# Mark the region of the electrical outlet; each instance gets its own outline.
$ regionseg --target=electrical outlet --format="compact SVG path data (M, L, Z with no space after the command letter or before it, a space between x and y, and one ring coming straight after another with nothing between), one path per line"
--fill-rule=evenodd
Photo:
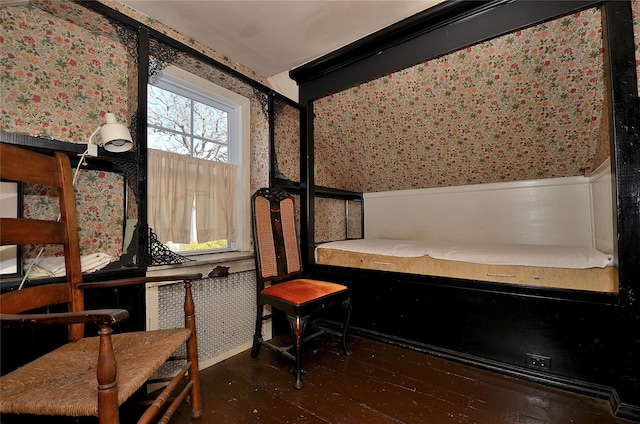
M550 366L551 358L546 356L530 353L526 353L526 366L529 368L534 368L534 369L550 371Z

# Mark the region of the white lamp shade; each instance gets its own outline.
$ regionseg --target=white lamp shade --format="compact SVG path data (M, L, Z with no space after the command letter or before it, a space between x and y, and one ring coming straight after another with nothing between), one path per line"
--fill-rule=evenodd
M106 123L100 128L100 132L102 144L107 151L112 152L125 152L130 150L133 146L132 138L128 129L122 124L118 123L114 113L105 113L105 119Z

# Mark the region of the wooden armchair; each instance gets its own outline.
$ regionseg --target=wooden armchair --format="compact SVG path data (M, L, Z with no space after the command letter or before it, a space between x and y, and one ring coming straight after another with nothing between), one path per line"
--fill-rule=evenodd
M302 388L301 357L301 349L304 342L323 334L329 333L340 336L345 354L351 354L347 344L346 335L351 312L351 306L348 287L342 285L324 281L301 278L302 267L295 215L294 201L292 196L283 191L261 188L252 197L252 209L257 281L257 307L256 326L251 356L256 358L262 345L296 361L296 380L294 386L297 390ZM264 315L264 305L269 305L286 313L290 325L293 342L290 346L279 347L264 340L262 336L262 323L273 315ZM315 331L305 336L305 331L312 315L336 305L346 308L345 320L340 331L314 326Z
M201 278L201 274L148 278L136 278L105 282L83 283L82 278L74 192L69 159L65 154L56 153L52 156L0 143L0 178L57 187L60 203L60 220L50 221L16 218L1 218L0 223L0 241L2 245L60 244L64 247L66 282L37 285L5 293L0 296L0 318L3 327L18 327L68 325L68 343L0 378L0 414L56 415L77 417L97 415L100 424L119 423L119 407L143 387L168 359L179 359L186 363L170 381L142 415L138 423L168 422L182 401L189 399L193 417L200 417L202 410L199 379L194 307L191 291L191 281ZM112 325L128 318L128 311L119 309L84 310L84 291L93 288L117 287L164 280L183 281L185 288L185 328L112 334ZM68 312L34 313L52 305L67 305ZM97 325L98 337L84 337L86 324ZM186 357L173 357L174 352L186 343ZM171 399L173 390L179 392Z

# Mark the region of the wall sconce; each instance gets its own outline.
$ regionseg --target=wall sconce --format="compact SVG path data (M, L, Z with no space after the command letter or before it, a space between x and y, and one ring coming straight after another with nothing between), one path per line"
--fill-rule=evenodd
M130 150L133 146L131 135L127 127L122 124L118 123L114 113L105 113L105 124L97 128L88 139L87 154L89 156L97 157L98 153L97 146L102 145L108 152L125 152ZM101 143L94 143L93 139L98 133L100 132Z

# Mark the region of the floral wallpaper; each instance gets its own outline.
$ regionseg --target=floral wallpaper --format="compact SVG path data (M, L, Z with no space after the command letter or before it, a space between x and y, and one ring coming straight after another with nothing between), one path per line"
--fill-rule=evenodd
M362 208L360 202L348 201L343 201L345 200L316 197L314 206L316 210L314 234L315 242L325 242L339 240L343 240L349 238L362 238L363 234L362 221Z
M345 205L343 200L316 197L314 207L317 211L315 215L315 226L314 230L316 242L323 242L337 240L342 240L346 238Z
M481 43L351 88L314 102L316 157L316 184L355 191L369 192L558 177L590 174L609 154L607 133L600 134L603 105L603 52L600 9L591 9ZM605 146L596 157L598 145Z
M632 0L631 4L632 6L633 23L634 29L635 50L636 64L636 74L640 76L640 1L636 0ZM638 78L638 91L640 91L640 78Z
M77 213L79 220L81 248L81 254L102 252L116 258L122 254L124 207L124 180L122 176L114 173L87 171L80 170L78 175L76 189ZM24 185L24 208L23 213L25 218L55 220L59 213L59 202L57 198L57 194L48 187L37 185ZM43 256L63 256L62 246L50 245L46 247ZM24 258L32 258L37 256L40 246L24 247Z
M105 112L114 112L122 122L127 122L135 97L131 97L131 86L128 72L132 63L125 48L111 37L114 29L109 22L69 2L32 1L48 10L33 6L0 8L2 27L0 42L3 67L0 76L3 100L0 128L4 131L72 142L85 142L98 125L103 124ZM121 174L81 170L78 177L76 194L80 232L81 254L104 252L116 258L121 255L124 219L124 182ZM58 203L51 193L38 186L25 186L24 216L56 218ZM49 256L62 254L61 249L50 245L42 255ZM25 248L25 259L35 256L40 247ZM90 31L74 22L81 22L94 30ZM130 203L130 213L137 216ZM56 17L65 13L68 19Z
M129 59L126 49L118 42L85 29L73 23L58 18L36 7L0 7L0 19L2 23L2 32L0 36L1 54L3 66L0 75L2 84L3 106L0 118L0 128L5 131L73 142L85 142L98 125L104 124L104 115L108 112L115 113L122 122L128 122L130 108L129 101L129 79L128 75ZM65 2L54 2L61 7Z
M600 11L593 9L491 40L335 94L316 102L316 183L356 191L376 191L587 174L609 155L606 121L601 114L603 101ZM130 119L136 99L131 89L136 64L117 37L117 30L110 21L73 3L48 0L31 0L29 6L0 8L2 69L0 76L4 105L0 119L0 130L76 142L84 141L100 122L105 111L115 111L124 122ZM245 84L234 89L249 94L252 109L251 190L268 184L268 123L264 115L264 101ZM299 181L298 111L286 104L278 115L275 128L278 170L282 177ZM267 85L268 81L247 69L113 0L101 1ZM84 249L91 251L98 243L91 234L80 234ZM223 86L239 83L227 75L208 75ZM321 230L318 239L333 239L343 227ZM110 200L96 198L94 205L102 210ZM83 212L80 216L82 229L91 227ZM638 1L633 0L634 20L637 29ZM80 180L78 193L93 190ZM179 57L178 63L187 66L191 58ZM123 190L114 185L114 193L122 199ZM335 205L326 208L343 215Z
M280 177L296 182L300 182L300 114L299 109L283 102L276 101L275 104L276 111L275 115L274 138L276 154L277 166L276 174Z
M114 112L122 122L130 122L137 110L137 65L128 45L133 39L130 31L117 25L112 21L74 2L47 0L31 0L28 6L0 7L0 55L3 64L0 77L3 106L0 116L0 130L76 143L85 142L94 129L102 123L105 112ZM125 190L122 174L81 170L76 189L81 248L81 254L102 251L116 257L121 254L124 213L131 219L137 216L136 202L128 202L124 212L125 192L133 199L131 189ZM257 92L250 86L182 54L175 59L176 63L223 86L251 99L251 190L268 184L269 127L266 115L266 94ZM43 191L41 187L29 188L25 206L25 215L56 215L52 194ZM226 60L192 40L185 39L160 23L152 21L115 2L104 2L152 26L221 61ZM237 64L233 68L249 75L255 74ZM46 256L62 253L47 248ZM266 83L266 78L256 77L259 82Z
M348 201L346 206L347 210L347 217L348 225L347 229L346 238L361 238L364 236L363 219L363 201Z

